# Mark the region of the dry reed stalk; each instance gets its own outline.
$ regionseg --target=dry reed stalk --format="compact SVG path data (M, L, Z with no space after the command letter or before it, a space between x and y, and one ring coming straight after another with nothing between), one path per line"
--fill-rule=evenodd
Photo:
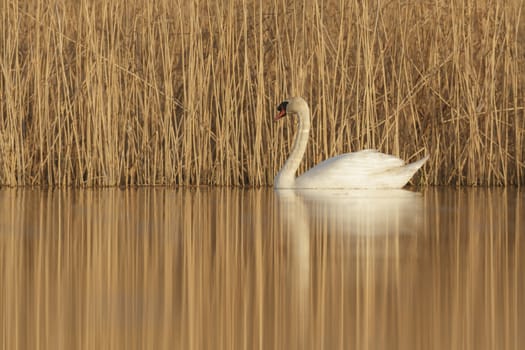
M5 185L98 186L170 184L256 186L269 185L288 153L294 134L294 121L272 124L275 105L289 95L302 95L311 103L313 132L300 172L335 154L373 147L411 161L428 152L432 157L415 184L504 185L525 183L525 143L524 98L522 1L402 2L321 1L293 2L278 0L263 4L246 0L171 2L77 1L65 0L53 3L4 0L0 4L1 20L6 24L0 31L0 182Z

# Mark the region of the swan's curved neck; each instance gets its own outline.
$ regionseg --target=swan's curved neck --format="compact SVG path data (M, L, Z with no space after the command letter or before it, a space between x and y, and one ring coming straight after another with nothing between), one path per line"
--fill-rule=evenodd
M304 155L307 145L310 127L310 113L308 107L297 112L299 121L298 130L294 142L292 150L287 160L275 178L274 183L274 188L293 188L295 181L295 175Z

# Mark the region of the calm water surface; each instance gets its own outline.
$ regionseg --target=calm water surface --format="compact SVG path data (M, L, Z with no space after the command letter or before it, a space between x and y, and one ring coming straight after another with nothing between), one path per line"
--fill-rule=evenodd
M189 189L86 190L78 191L0 190L0 345L2 349L499 349L523 349L525 345L525 191L513 189L426 189L420 194L408 191L370 192L285 191L193 188Z

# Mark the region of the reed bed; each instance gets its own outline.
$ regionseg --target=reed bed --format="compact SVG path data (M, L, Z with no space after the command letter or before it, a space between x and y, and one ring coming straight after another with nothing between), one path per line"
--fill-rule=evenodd
M268 186L287 156L293 140L294 120L272 123L276 105L286 97L300 94L311 104L313 130L301 172L323 159L344 152L375 148L412 161L428 153L432 158L414 180L416 184L500 185L525 184L525 74L524 70L525 42L521 0L493 1L456 0L410 1L289 1L208 0L172 1L81 0L33 1L0 0L0 169L0 183L7 186L36 185L66 186L201 185Z

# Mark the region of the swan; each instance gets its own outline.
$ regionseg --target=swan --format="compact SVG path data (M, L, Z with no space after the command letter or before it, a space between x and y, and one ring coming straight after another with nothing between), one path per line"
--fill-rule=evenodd
M299 119L298 129L291 152L288 159L274 179L274 188L279 189L293 188L316 189L396 189L404 187L412 176L428 159L428 155L413 163L407 164L400 158L382 153L372 149L366 149L361 151L343 154L327 159L296 178L295 175L304 155L307 145L310 127L310 111L308 105L302 97L294 97L284 101L277 106L278 114L274 117L275 122L288 114L297 115Z

